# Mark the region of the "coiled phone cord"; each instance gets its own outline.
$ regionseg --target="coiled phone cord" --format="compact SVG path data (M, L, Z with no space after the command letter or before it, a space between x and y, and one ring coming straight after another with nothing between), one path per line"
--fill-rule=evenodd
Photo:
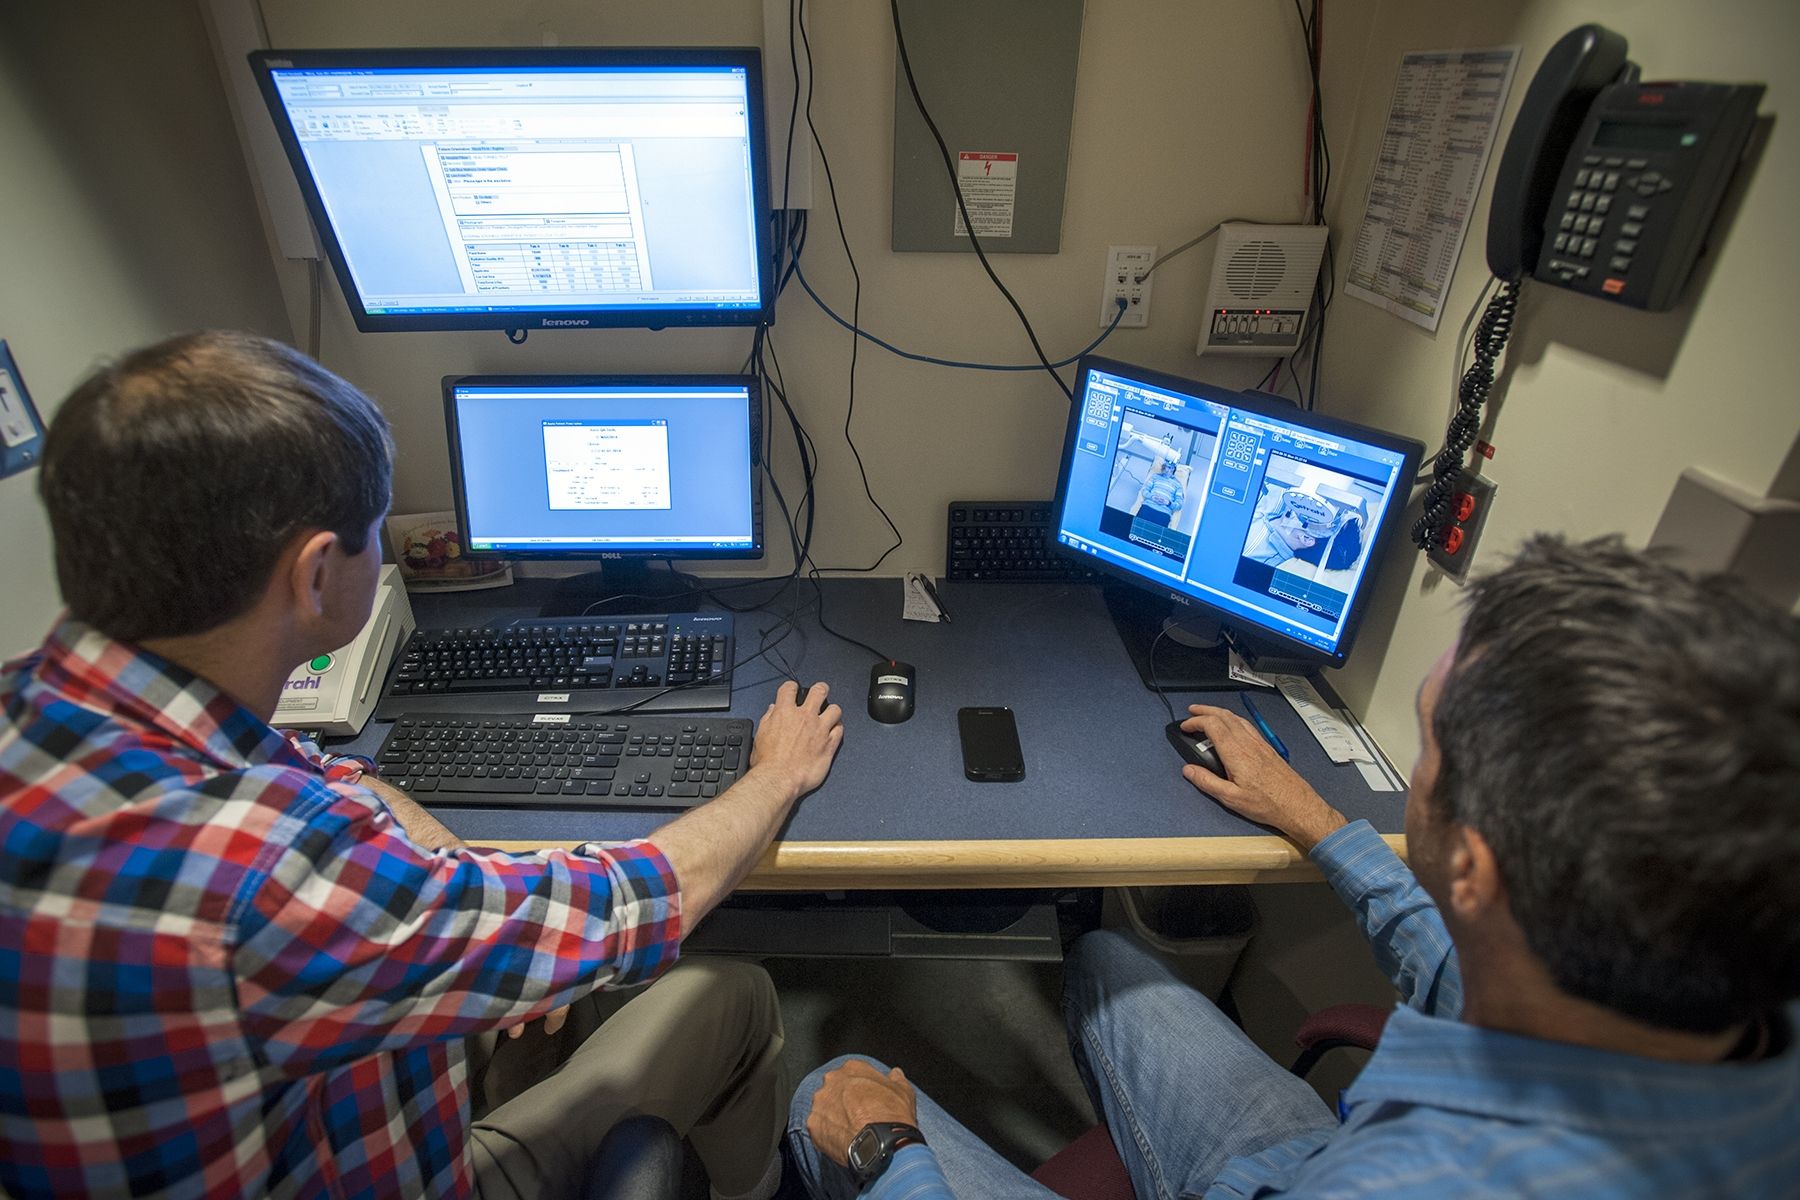
M1516 279L1504 281L1483 312L1473 344L1474 359L1460 381L1458 409L1448 424L1444 446L1432 460L1432 482L1422 502L1422 512L1411 531L1411 539L1422 551L1441 546L1449 528L1453 497L1464 473L1465 456L1481 427L1483 409L1494 381L1495 365L1511 335L1522 281Z

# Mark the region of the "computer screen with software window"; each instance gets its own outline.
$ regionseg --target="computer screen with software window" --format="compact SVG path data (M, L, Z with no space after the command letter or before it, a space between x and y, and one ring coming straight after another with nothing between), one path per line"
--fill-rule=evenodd
M1060 553L1080 555L1103 572L1168 599L1207 606L1227 628L1254 634L1289 652L1341 663L1371 589L1375 560L1396 529L1424 448L1416 441L1222 389L1099 358L1083 359L1054 511Z
M632 558L733 559L762 556L759 468L760 395L754 376L479 376L446 378L444 392L454 500L465 547L472 553L501 554L511 558Z
M757 324L773 318L759 52L712 49L628 50L490 50L261 52L251 58L272 116L359 328L366 330Z

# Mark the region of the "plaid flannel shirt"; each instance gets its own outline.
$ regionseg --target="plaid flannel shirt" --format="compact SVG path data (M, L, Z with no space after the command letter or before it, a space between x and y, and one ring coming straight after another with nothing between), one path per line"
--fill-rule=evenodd
M542 1016L595 988L643 982L669 967L677 956L682 905L670 863L649 843L514 855L471 851L427 852L411 842L380 800L358 784L325 780L319 766L261 720L193 674L70 620L55 629L43 648L0 672L0 1191L12 1197L158 1194L185 1197L431 1197L467 1194L469 1097L463 1038Z

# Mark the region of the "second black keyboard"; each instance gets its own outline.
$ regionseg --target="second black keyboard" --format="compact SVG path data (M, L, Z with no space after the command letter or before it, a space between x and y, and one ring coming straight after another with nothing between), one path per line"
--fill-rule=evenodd
M945 579L1009 582L1093 582L1099 577L1095 571L1058 555L1052 548L1054 537L1051 503L1045 501L952 501L948 507Z
M477 711L494 714L717 711L730 708L734 621L730 613L523 619L485 628L419 629L406 644L376 714L380 719L409 714Z
M381 778L429 805L552 808L686 808L718 796L748 768L753 722L742 718L659 716L611 720L551 717L498 717L491 714L405 715L396 723L376 756Z

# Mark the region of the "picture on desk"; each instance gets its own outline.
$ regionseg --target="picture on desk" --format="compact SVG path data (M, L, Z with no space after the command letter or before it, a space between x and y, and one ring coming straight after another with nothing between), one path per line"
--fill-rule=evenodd
M1380 509L1385 492L1371 483L1279 453L1271 453L1234 577L1238 585L1301 610L1334 619L1343 611L1369 549L1370 514Z
M1171 422L1136 409L1125 409L1099 526L1102 532L1145 548L1178 564L1185 560L1206 498L1199 485L1207 476L1217 443L1216 432Z

